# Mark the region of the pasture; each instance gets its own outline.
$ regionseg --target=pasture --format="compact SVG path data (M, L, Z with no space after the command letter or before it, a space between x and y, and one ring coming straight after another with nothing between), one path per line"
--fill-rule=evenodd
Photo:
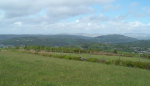
M150 71L148 70L136 68L132 68L119 66L102 64L98 63L85 62L80 61L68 60L56 58L46 57L38 55L30 54L19 52L4 51L0 51L0 86L149 86L150 84L149 79L150 81ZM94 55L91 56L94 57Z

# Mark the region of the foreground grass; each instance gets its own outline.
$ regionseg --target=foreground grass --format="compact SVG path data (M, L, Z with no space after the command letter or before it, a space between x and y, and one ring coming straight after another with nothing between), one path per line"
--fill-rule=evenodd
M76 61L61 59L46 57L30 54L29 54L18 52L1 51L0 54L0 86L149 86L150 82L149 83L150 77L150 71L141 69L124 67L109 65L94 63L86 62Z
M138 56L136 57L130 57L120 56L120 59L124 61L129 61L127 60L134 61L139 61L139 57ZM104 58L106 61L115 60L119 60L119 56L111 56L105 55ZM80 54L80 56L84 58L90 58L90 54L89 54L84 53ZM92 59L93 58L103 59L103 55L91 55ZM143 62L150 62L150 60L149 59L141 58L140 57L140 61ZM56 54L61 55L63 54L64 55L68 55L69 57L70 53L58 53L60 52L56 53ZM79 55L79 54L71 53L71 56L79 56ZM55 54L55 52L51 52L54 54Z

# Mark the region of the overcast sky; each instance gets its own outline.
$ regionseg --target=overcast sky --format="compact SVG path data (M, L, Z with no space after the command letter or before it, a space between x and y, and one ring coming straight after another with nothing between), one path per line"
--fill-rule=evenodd
M150 33L150 0L0 0L0 34L48 34L69 33L87 33L96 34L94 33L103 34L116 34L121 33L119 34L126 33Z

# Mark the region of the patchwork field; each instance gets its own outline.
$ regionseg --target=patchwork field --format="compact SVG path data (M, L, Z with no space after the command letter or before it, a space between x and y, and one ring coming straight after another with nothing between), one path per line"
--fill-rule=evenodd
M104 64L87 62L81 61L68 60L56 58L47 57L31 54L24 53L18 52L4 51L0 51L0 86L149 86L150 84L150 71L148 70L136 68L132 68L119 66L109 65ZM143 61L146 60L147 62L147 59L143 59ZM87 57L86 54L85 57ZM91 56L94 57L94 55ZM115 57L118 58L120 57Z

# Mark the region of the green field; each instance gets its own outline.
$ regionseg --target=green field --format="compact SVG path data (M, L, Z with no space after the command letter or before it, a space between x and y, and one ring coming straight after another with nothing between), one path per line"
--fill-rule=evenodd
M135 57L126 57L122 56L124 57L120 56L120 59L124 61L130 60L131 61L139 61L139 56ZM119 58L119 56L114 56L104 55L104 59L107 61L112 60L118 60ZM84 53L80 54L80 56L84 58L90 58L90 54L89 54ZM103 55L91 55L92 59L93 58L103 59ZM150 60L149 59L141 58L140 57L140 61L143 62L150 62ZM53 54L66 55L70 55L70 53L62 53L64 54L60 53L54 53L53 51ZM79 54L71 53L71 56L79 56L79 55Z
M150 84L150 71L142 69L125 67L119 66L109 65L97 63L86 62L70 60L61 59L55 58L45 57L37 55L24 53L19 52L1 51L0 52L0 86L149 86Z

